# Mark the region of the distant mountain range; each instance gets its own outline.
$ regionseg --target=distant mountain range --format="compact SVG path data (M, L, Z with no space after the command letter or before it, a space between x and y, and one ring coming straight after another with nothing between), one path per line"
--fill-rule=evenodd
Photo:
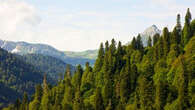
M74 66L79 64L84 65L85 65L86 62L88 62L92 65L94 64L96 57L97 59L98 50L89 50L81 52L64 51L60 51L56 49L49 45L43 44L35 44L24 42L16 42L10 41L0 40L0 47L8 51L9 52L21 55L34 54L40 54L46 56L51 56L55 58L57 58L68 64L70 64ZM144 45L145 46L147 45L147 41L150 35L152 37L157 33L161 34L161 30L158 29L156 25L151 25L153 26L148 27L144 32L140 34Z
M18 42L8 41L0 40L0 47L8 51L9 52L21 55L32 54L39 54L47 56L51 56L59 59L65 62L66 63L70 64L74 66L78 64L84 65L87 61L88 62L92 65L93 65L95 60L97 56L97 50L91 50L80 52L75 52L67 51L63 52L56 49L51 46L44 44L33 44L25 42Z

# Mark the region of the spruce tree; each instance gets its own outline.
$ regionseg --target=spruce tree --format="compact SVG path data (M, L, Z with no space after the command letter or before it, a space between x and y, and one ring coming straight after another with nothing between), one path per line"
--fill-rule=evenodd
M97 110L104 110L104 106L103 99L101 93L101 89L100 88L96 88L94 102L94 109Z
M189 104L188 89L188 72L186 70L185 64L183 56L180 56L178 60L179 60L178 75L179 73L178 86L177 84L178 88L178 102L179 110L184 110L188 108L189 108Z
M89 80L87 80L90 75L91 73L92 75L92 69L89 64L89 62L86 62L85 69L85 70L82 76L81 83L81 91L84 92L90 89L90 86L93 84L89 84L91 83L87 81ZM93 78L92 76L91 78Z
M26 92L25 92L23 96L22 102L21 103L20 110L28 110L28 96Z
M83 75L83 70L81 66L82 65L78 65L76 68L76 70L72 79L72 83L75 89L80 88L82 75Z
M171 44L176 43L176 44L180 44L182 36L182 31L181 33L182 26L181 28L180 14L178 14L177 17L177 23L173 30L173 32L171 34Z
M186 45L188 41L189 41L192 36L190 24L191 20L191 14L189 9L188 7L187 12L185 18L185 22L183 30L183 34L182 38L183 36L183 41L184 45Z
M84 106L82 96L81 98L81 93L79 89L77 89L75 95L75 97L73 105L73 110L84 110Z
M128 58L127 57L126 64L122 70L120 74L121 81L120 82L120 99L123 105L124 103L124 106L127 102L129 98L129 94L130 95L132 91L131 90L131 78L130 74L131 70L131 67L129 63L130 62Z
M46 74L44 75L43 86L43 95L41 101L41 109L44 110L51 110L51 106L52 108L50 100L49 89L46 78Z
M108 52L109 48L109 43L110 42L106 41L105 46L105 53Z
M138 34L136 42L136 46L138 50L143 51L143 45L142 41L141 36L142 35Z
M136 42L136 38L134 36L133 39L131 43L133 49L137 49Z
M147 41L147 46L152 47L152 40L150 36L149 35L148 43Z
M62 104L61 104L64 110L72 110L72 105L74 92L73 89L71 82L71 77L67 75L67 77L65 77L65 90L64 95L62 100Z
M101 44L98 52L98 56L94 65L94 71L97 75L98 74L97 71L98 73L101 69L103 65L104 53L104 47L102 42Z
M193 20L192 21L190 25L191 31L193 36L195 36L195 19Z
M43 94L41 85L37 85L35 88L35 93L33 101L29 104L29 110L39 110L40 109L41 101L42 94Z
M158 41L160 37L160 35L158 33L154 35L153 38L153 45L155 45Z
M164 51L164 55L167 55L169 51L170 47L170 37L169 32L167 27L166 26L163 30L163 45Z

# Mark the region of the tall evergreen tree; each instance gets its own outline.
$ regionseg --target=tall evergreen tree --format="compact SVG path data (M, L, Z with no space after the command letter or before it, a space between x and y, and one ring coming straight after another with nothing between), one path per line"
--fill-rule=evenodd
M132 91L131 90L131 75L130 77L131 68L129 59L127 57L126 62L126 64L122 70L120 74L121 81L120 82L120 98L123 105L124 103L124 106L127 102Z
M170 47L170 39L169 32L167 27L166 26L163 30L163 45L164 51L164 55L167 55L169 51Z
M193 20L192 21L190 25L192 34L194 37L195 35L195 19Z
M192 36L190 24L191 20L191 15L190 10L188 7L187 12L185 18L185 22L183 30L183 42L185 46L189 40Z
M41 101L41 109L44 110L51 110L51 104L50 100L49 96L50 98L49 93L49 88L47 84L46 75L45 73L43 83L43 95Z
M40 109L41 101L42 94L43 94L41 85L37 85L35 88L35 93L33 101L29 104L29 110L39 110Z
M133 49L137 49L136 42L136 38L134 36L133 39L131 43Z
M106 41L105 46L105 53L108 52L109 48L109 43L110 42Z
M82 99L80 90L78 90L80 89L76 90L74 102L73 106L73 110L84 110L84 108L83 99Z
M63 104L61 104L64 110L72 110L72 106L73 98L74 93L72 92L74 92L73 89L71 82L71 77L69 73L70 72L66 72L65 76L66 76L64 80L65 80L65 90L63 98L61 103Z
M82 65L78 65L74 74L75 74L72 79L72 83L75 89L80 88L82 75L83 75L83 70L81 66Z
M189 104L188 91L188 73L185 68L186 68L184 63L184 59L183 56L180 56L178 60L179 60L178 75L179 73L178 86L178 102L179 110L184 110L188 108L189 108Z
M89 62L86 62L85 69L85 70L82 76L81 83L81 92L83 92L89 90L91 88L92 84L89 83L93 83L88 81L91 80L87 78L91 75L89 74L92 74L92 69L89 64ZM93 76L89 77L92 78L93 78Z
M101 93L101 89L100 88L96 88L94 102L94 106L95 110L104 110L104 106L103 99Z
M160 35L158 33L154 35L153 38L153 45L155 45L158 41L160 37Z
M149 35L148 43L147 41L147 46L151 47L152 45L152 40L150 36Z
M22 102L21 103L20 110L28 110L28 96L26 92L25 92L23 96Z
M101 69L103 65L104 53L104 47L102 42L101 44L98 52L98 56L94 65L94 71L97 75L97 71L98 73Z
M177 17L177 22L176 26L175 26L173 31L171 35L171 44L176 43L176 44L180 44L182 36L181 37L182 33L181 30L182 30L180 18L180 14L178 14Z
M143 45L142 41L141 36L142 35L138 34L136 42L136 45L137 49L142 51L143 49Z

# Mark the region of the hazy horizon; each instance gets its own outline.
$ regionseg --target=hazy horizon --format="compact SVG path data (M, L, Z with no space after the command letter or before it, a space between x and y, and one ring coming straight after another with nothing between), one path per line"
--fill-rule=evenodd
M101 42L104 42L113 38L124 43L126 43L131 40L131 38L139 33L143 32L147 28L154 24L160 29L166 26L171 30L176 23L176 16L179 12L181 15L182 25L187 8L190 8L192 15L195 15L195 8L192 7L195 6L195 0L184 1L186 0L150 0L146 1L142 0L133 1L129 0L109 0L105 1L97 0L92 1L88 0L79 0L75 1L61 0L57 1L51 0L0 0L0 39L4 40L15 41L23 41L31 43L38 43L50 45L55 48L62 51L80 51L98 49Z

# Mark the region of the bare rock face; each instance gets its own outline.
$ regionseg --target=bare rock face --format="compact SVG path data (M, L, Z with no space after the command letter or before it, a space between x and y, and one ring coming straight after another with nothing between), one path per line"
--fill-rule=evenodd
M142 39L143 45L146 46L147 46L147 42L150 36L153 40L153 36L158 33L159 34L161 34L161 29L160 31L156 25L153 25L151 26L146 29L145 30L144 32L140 34Z

